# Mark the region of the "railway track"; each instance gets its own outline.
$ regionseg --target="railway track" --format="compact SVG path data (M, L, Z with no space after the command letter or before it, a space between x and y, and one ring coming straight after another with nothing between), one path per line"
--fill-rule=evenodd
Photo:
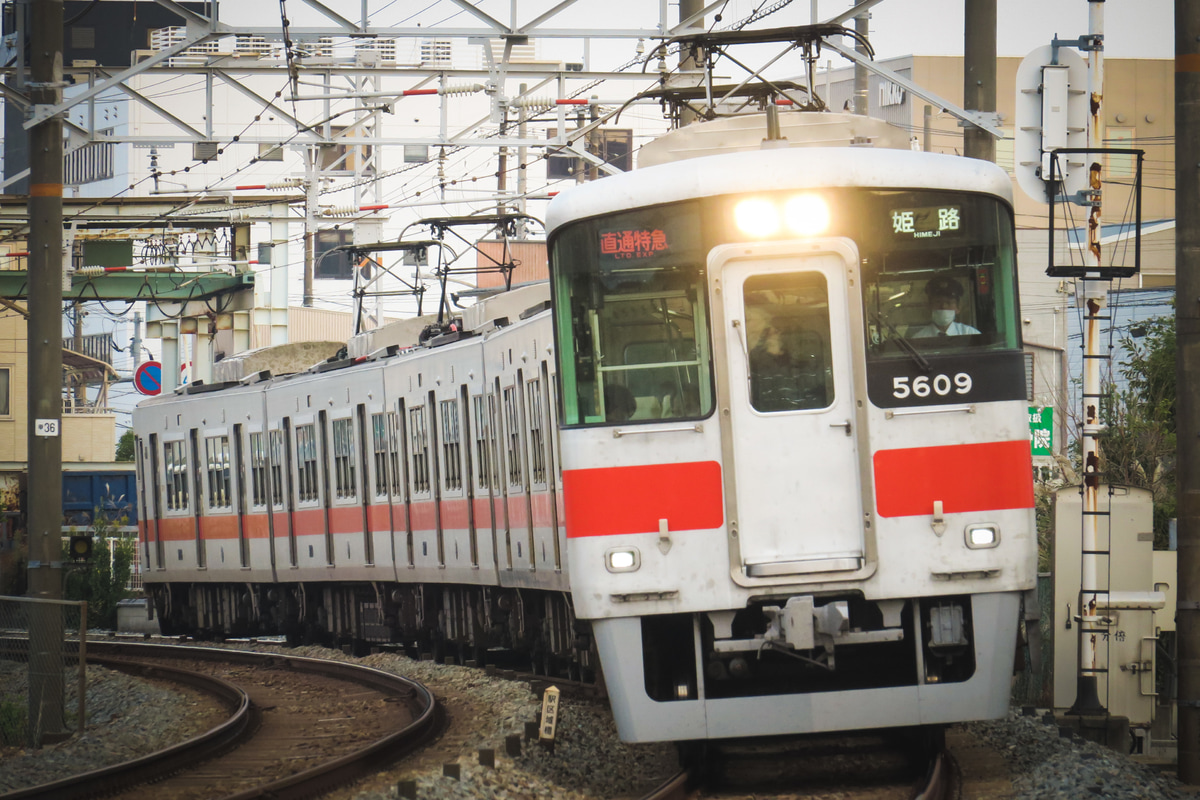
M127 800L170 797L174 800L221 797L239 800L262 797L285 798L310 796L372 773L428 741L439 733L443 718L433 697L421 684L377 670L340 662L231 650L98 642L89 644L89 660L149 678L178 682L209 694L230 709L228 719L204 735L131 761L2 795L5 800L32 798L62 800L105 794Z
M915 762L904 753L883 748L872 738L848 745L845 738L819 744L813 749L806 745L797 750L794 745L775 742L735 744L714 761L707 755L704 763L677 773L643 796L640 800L715 800L752 797L762 800L801 800L805 798L838 798L842 800L886 800L956 800L962 796L957 764L953 755L945 749L929 756L924 763ZM908 777L914 767L920 771L917 778Z

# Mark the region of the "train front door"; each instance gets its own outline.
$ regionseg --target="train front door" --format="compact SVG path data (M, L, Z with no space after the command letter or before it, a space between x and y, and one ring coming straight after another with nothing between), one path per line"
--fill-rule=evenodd
M719 276L724 313L726 359L732 451L734 505L731 516L744 575L755 578L852 571L864 566L864 539L851 335L852 314L848 275L858 263L852 247L838 243L800 255L793 244L768 244L719 248L710 255L711 274Z

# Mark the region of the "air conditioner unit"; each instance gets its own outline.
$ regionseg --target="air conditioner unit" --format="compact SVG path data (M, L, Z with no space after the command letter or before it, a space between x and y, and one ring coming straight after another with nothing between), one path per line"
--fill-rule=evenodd
M216 158L219 147L219 143L214 141L193 142L193 160L198 161L210 160Z

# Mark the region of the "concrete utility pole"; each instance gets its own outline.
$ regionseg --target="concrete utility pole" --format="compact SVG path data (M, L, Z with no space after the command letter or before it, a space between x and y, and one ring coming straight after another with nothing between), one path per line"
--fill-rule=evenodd
M964 0L964 83L963 106L966 110L992 113L996 112L996 0ZM995 162L995 138L986 131L967 124L964 129L964 156Z
M63 288L62 216L63 117L53 115L30 130L29 248L28 389L28 486L37 490L28 492L29 596L42 600L62 599L61 495L62 356ZM63 625L61 605L36 603L30 617L29 731L31 744L39 747L46 735L63 732ZM63 0L36 0L33 5L30 59L32 109L57 106L62 100Z
M1191 0L1175 0L1175 132L1177 388L1176 413L1177 437L1177 477L1178 585L1177 589L1178 697L1178 775L1186 784L1200 784L1200 551L1200 447L1200 395L1196 388L1200 378L1200 228L1194 212L1200 205L1200 130L1200 6Z

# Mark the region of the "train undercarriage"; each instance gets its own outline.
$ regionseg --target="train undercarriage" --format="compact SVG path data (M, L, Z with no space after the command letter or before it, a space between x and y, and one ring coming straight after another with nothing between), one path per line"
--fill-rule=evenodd
M710 612L697 618L690 614L642 617L642 651L647 695L653 700L666 701L696 698L700 693L709 698L737 697L870 689L933 683L954 683L969 680L975 670L970 596L870 602L855 594L813 602L812 597L795 597L784 603L758 602L735 612Z
M568 594L527 589L448 585L415 585L380 582L372 583L324 583L258 584L204 583L148 585L163 635L211 639L282 636L292 645L313 644L347 648L360 655L385 644L403 648L415 657L482 664L513 660L539 673L592 681L598 678L598 660L588 624L577 619Z

